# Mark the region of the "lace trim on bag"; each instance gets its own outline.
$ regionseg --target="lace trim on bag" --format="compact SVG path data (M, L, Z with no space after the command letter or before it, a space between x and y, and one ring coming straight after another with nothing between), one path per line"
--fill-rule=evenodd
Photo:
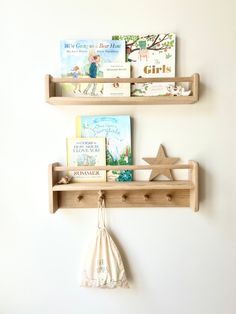
M82 287L103 288L110 288L112 289L117 287L128 288L129 288L128 282L126 278L124 278L121 280L116 281L112 280L106 281L108 280L96 279L92 279L85 276L81 284Z

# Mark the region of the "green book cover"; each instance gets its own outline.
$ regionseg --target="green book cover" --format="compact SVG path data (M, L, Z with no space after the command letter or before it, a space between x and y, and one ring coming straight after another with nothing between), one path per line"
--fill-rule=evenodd
M78 116L76 119L76 137L106 137L106 165L132 165L131 133L131 121L130 116L122 115L118 115L114 116ZM132 171L128 170L123 170L119 171L107 171L107 181L132 181Z

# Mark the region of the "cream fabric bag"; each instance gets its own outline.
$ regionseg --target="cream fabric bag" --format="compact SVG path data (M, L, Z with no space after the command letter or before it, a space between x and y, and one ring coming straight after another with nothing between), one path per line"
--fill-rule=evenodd
M104 200L102 197L98 210L98 228L97 232L96 237L91 247L87 258L87 262L84 270L81 285L83 287L115 288L120 287L128 288L128 282L126 277L124 268L122 260L119 252L114 242L108 232L105 225L104 208Z

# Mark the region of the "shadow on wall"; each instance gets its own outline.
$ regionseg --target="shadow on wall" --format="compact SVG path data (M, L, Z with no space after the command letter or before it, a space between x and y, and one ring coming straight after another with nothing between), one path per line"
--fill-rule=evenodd
M200 213L203 212L205 216L206 215L212 218L213 216L214 210L215 204L214 206L215 194L215 186L213 178L210 172L209 172L204 168L201 165L199 168L199 207Z

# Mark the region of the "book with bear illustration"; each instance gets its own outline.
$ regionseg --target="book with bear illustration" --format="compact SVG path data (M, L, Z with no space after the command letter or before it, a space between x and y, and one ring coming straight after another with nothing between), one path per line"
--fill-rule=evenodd
M62 77L77 78L96 78L103 77L103 67L104 63L120 63L125 62L125 40L61 40L60 45L61 73ZM61 95L64 96L88 97L95 96L103 96L103 84L99 83L61 83Z

